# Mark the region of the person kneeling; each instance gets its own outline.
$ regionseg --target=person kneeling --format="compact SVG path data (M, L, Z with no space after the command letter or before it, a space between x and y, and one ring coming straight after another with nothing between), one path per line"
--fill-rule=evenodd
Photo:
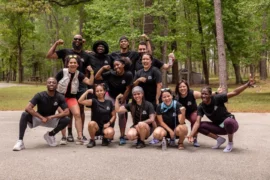
M152 124L154 122L155 118L155 113L153 105L149 102L144 100L144 92L142 88L138 86L137 86L132 89L132 102L128 104L120 106L119 99L121 99L123 95L121 94L118 95L115 102L115 107L117 112L131 112L133 123L127 134L127 138L130 140L137 140L136 148L141 148L145 147L145 143L144 140L148 138L152 133L153 129Z
M161 89L161 96L162 102L157 108L157 118L159 126L155 130L153 134L154 138L155 138L161 141L163 137L170 138L170 145L173 146L175 145L175 139L179 137L178 145L178 149L180 150L184 149L184 147L183 142L188 132L187 126L185 124L185 107L183 107L180 103L175 100L173 100L172 91L168 88L164 88L166 89Z
M52 77L47 79L47 90L36 94L30 101L25 110L26 111L22 113L19 126L19 139L13 148L13 151L19 151L25 148L23 141L23 139L27 125L32 128L39 126L51 127L54 128L52 131L48 132L44 135L44 138L49 145L50 146L57 146L54 136L60 131L66 127L70 121L69 115L69 110L65 101L64 96L56 91L57 83L56 79ZM57 115L55 113L59 106L62 110ZM37 104L37 112L33 109Z

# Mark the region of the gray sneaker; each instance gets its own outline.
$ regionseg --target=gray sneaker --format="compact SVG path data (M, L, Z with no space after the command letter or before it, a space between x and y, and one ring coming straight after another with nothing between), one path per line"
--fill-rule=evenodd
M25 148L24 144L22 140L18 140L14 146L13 149L13 151L19 151L23 149L25 149Z
M60 141L60 145L67 145L67 138L63 136L61 140Z

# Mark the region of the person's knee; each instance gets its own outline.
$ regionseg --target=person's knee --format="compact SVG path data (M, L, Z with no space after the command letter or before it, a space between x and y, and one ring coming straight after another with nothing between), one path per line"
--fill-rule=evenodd
M74 113L73 115L75 119L75 121L81 118L80 113Z
M187 125L181 125L177 126L176 130L176 134L180 136L187 135L188 131L188 130L186 126Z
M21 117L26 118L32 117L33 116L29 113L25 111L21 114Z
M137 136L135 132L131 131L130 130L127 134L127 138L130 140L132 140L136 139Z
M143 122L139 122L137 126L137 129L142 130L140 129L145 129L147 125L147 124Z
M104 137L107 138L113 138L114 134L114 130L111 128L104 131Z
M153 136L156 140L157 139L161 140L163 137L162 133L160 129L155 129L154 133L153 131Z
M94 121L90 121L88 124L89 129L90 128L94 128L96 126L96 122Z
M65 124L69 124L71 120L68 116L64 117L63 116L62 120Z

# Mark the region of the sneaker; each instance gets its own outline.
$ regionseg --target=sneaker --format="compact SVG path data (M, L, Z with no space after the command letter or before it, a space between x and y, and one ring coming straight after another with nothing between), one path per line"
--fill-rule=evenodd
M77 138L76 143L75 141L76 145L84 145L84 143L83 138Z
M24 144L22 140L18 140L14 146L13 149L13 151L19 151L25 149L25 148Z
M95 140L93 140L91 139L87 145L87 148L91 148L95 146L96 146Z
M109 141L107 138L103 138L102 141L102 146L108 146L110 142Z
M169 146L173 147L176 146L175 139L170 139L169 142Z
M126 144L126 139L124 137L120 137L119 145L123 145Z
M140 140L140 142L139 140L137 146L136 144L136 149L140 149L146 147L145 142Z
M229 142L225 149L224 148L223 152L227 153L232 151L233 147L233 142Z
M159 140L157 139L153 139L148 143L151 144L158 144L159 142Z
M84 135L83 137L82 141L83 139L83 144L86 145L88 144L88 141L86 137Z
M57 144L55 140L55 137L53 136L49 136L49 132L48 132L44 134L44 138L48 144L49 146L53 147L57 146Z
M66 145L67 143L67 138L63 136L61 140L60 141L60 145Z
M224 142L225 144L226 139L222 137L218 137L217 140L217 144L216 145L211 148L213 149L218 149Z
M200 145L197 140L197 138L194 138L193 145L195 147L200 147Z
M68 134L67 139L68 142L74 142L74 139L72 134Z

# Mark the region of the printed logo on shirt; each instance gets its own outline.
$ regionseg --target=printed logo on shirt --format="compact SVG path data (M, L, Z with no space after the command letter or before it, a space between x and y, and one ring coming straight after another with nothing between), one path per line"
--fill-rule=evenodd
M84 59L83 58L80 59L82 63L83 61L84 63Z
M189 101L187 103L188 106L192 105L192 103L193 102Z
M110 110L110 107L108 105L106 109L109 110Z
M218 107L219 106L214 106L214 110L216 111Z
M56 102L55 101L53 105L56 106L59 104Z
M148 76L149 81L151 78L152 80L152 76Z
M124 80L122 80L122 84L125 84L127 82Z
M175 111L172 116L175 117L176 115Z
M146 115L147 113L144 109L142 113L142 114Z
M108 64L108 61L106 60L105 59L104 64Z

